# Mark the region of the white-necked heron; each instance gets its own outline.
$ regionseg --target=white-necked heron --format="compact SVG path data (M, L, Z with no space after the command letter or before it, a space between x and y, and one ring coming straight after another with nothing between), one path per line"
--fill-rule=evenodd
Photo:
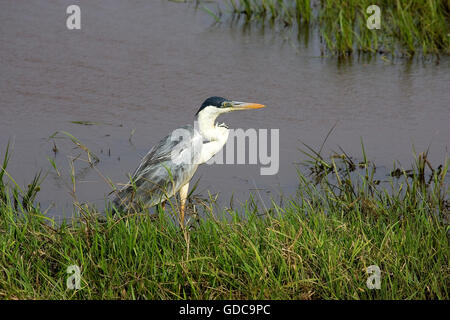
M189 183L197 169L198 165L206 162L222 149L228 139L229 129L225 124L216 123L217 117L222 114L237 110L248 110L266 107L260 104L233 101L220 97L214 96L205 100L196 114L195 125L188 125L175 130L169 135L164 138L148 152L130 178L130 182L117 192L113 204L118 211L126 211L139 208L148 208L164 202L179 192L181 204L180 209L180 224L184 226L184 218L185 204L188 193Z

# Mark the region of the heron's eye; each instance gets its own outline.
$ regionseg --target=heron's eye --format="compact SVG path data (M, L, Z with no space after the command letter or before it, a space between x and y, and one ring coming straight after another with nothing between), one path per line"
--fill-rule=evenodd
M233 105L229 102L223 102L223 106L224 108L228 108L232 106Z

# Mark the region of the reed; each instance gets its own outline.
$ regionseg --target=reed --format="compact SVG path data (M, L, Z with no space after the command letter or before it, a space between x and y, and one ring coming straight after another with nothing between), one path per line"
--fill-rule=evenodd
M296 27L300 29L306 26L313 26L319 33L324 47L330 52L337 55L350 55L355 51L375 53L390 53L400 56L413 56L416 52L424 55L433 54L450 54L450 2L443 0L379 0L375 2L367 0L323 0L319 1L301 0L222 0L217 2L224 4L230 14L242 20L244 24L254 22L263 25L266 21L286 27ZM381 8L381 28L371 30L367 28L367 20L371 14L367 13L367 8L374 4Z

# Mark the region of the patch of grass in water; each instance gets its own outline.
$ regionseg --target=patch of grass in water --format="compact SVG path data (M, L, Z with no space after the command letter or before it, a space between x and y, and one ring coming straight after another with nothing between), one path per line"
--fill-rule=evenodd
M87 126L99 124L97 122L85 121L70 121L71 123L76 124L85 125Z
M300 0L222 0L216 2L224 4L230 13L247 23L254 21L263 24L267 21L272 25L278 24L287 27L296 25L300 30L307 26L319 27L322 44L331 52L339 56L349 55L356 51L375 53L390 53L402 56L411 56L417 53L426 54L450 54L450 2L443 0L411 0L407 1L395 0L380 0L375 2L368 0L324 0L320 1ZM371 30L367 28L367 20L374 12L367 13L367 7L376 4L381 10L381 28ZM221 12L215 16L220 16Z

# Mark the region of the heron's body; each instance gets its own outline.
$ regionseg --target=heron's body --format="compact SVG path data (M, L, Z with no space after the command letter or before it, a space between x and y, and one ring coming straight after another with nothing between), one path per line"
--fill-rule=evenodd
M152 207L166 200L174 195L191 179L198 167L198 160L199 155L193 153L192 161L187 162L175 161L172 157L175 151L182 151L183 148L193 149L195 139L188 141L181 140L175 141L172 140L172 135L168 135L149 151L133 174L128 184L118 192L117 196L114 201L115 206L122 210L136 209L144 207ZM191 124L182 128L194 134L195 131ZM197 139L201 139L197 131Z
M188 125L175 130L163 139L149 151L133 174L128 184L118 191L113 202L118 211L125 211L149 208L167 200L179 192L181 200L181 223L183 223L185 202L188 192L189 182L192 178L199 165L206 162L223 148L228 138L229 130L224 124L216 124L216 119L220 114L235 110L241 110L249 108L261 108L263 105L236 102L218 97L211 97L204 102L197 114L196 126Z

